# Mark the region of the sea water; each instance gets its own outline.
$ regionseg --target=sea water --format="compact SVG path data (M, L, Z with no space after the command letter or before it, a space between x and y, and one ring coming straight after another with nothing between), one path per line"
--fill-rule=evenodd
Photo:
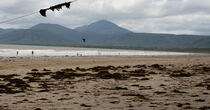
M174 55L190 55L193 53L174 52L158 51L154 51L136 50L118 49L110 49L92 48L84 48L66 47L47 46L42 46L16 45L0 45L0 57L17 57L15 56L24 57L28 57L32 56L32 51L34 52L33 56L43 57L48 56L62 57L63 56L157 56ZM17 53L18 51L18 55Z

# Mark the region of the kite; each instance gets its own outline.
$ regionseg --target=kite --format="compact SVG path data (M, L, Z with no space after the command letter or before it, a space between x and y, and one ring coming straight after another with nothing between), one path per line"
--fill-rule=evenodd
M62 8L64 6L69 9L71 5L71 3L76 2L74 1L69 1L71 2L67 2L53 6L50 7L45 9L42 9L39 11L42 16L45 17L46 17L46 12L49 10L56 11L54 10L60 11Z
M86 40L86 39L84 38L82 39L85 44Z
M39 10L39 11L34 12L27 14L14 18L3 21L0 21L0 24L7 23L8 22L15 21L15 20L23 18L29 16L39 13L43 16L46 17L46 12L49 10L55 11L56 10L60 11L62 8L64 6L69 9L71 5L71 3L78 1L76 0L72 1L67 2L52 6L48 8Z

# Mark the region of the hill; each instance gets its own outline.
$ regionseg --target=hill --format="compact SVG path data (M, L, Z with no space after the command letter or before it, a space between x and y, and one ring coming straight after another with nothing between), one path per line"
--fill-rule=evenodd
M3 31L4 33L4 31L5 30L0 28L0 35Z
M0 27L0 34L4 34L15 30L17 29L1 29Z
M21 29L10 32L0 35L0 43L13 44L22 44L39 45L73 45L78 44L79 41L81 41L82 33L80 33L71 29L58 25L54 24L39 24L34 26L29 29Z

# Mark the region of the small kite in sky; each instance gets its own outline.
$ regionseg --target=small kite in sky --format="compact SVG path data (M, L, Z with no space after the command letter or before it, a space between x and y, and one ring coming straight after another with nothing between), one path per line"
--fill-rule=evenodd
M86 40L86 39L84 38L82 39L85 44Z

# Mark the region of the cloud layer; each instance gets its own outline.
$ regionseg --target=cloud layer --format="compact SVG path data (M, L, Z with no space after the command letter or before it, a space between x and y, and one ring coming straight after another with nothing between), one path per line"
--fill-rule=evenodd
M210 0L80 0L72 4L71 9L72 10L64 9L58 12L47 12L48 17L46 18L39 15L39 14L5 24L0 24L0 28L27 28L40 23L51 23L63 25L68 27L73 28L84 25L89 24L98 20L105 19L109 20L119 25L135 32L141 32L164 33L187 34L195 34L210 35ZM0 21L23 15L29 13L39 10L41 8L45 8L55 4L62 3L68 0L6 0L0 3Z

